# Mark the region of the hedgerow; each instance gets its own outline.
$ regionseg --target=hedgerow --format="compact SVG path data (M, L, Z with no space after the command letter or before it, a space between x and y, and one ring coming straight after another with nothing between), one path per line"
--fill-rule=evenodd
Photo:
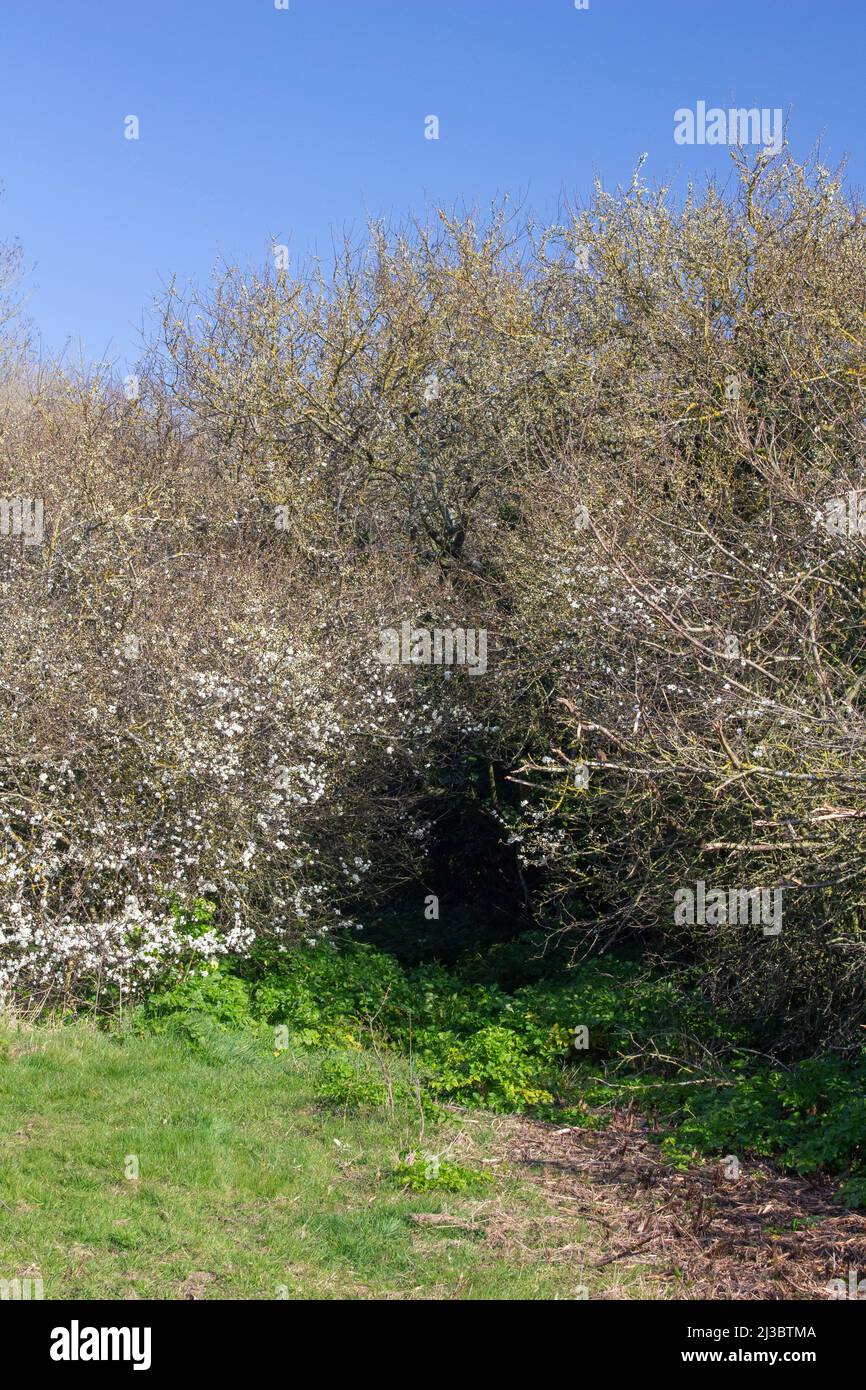
M220 270L211 288L166 294L160 331L128 392L105 371L82 376L5 357L0 393L0 499L39 499L46 523L38 543L0 536L0 988L25 1004L114 1010L226 961L292 949L399 903L412 933L464 910L466 884L516 929L534 924L579 958L615 948L693 970L694 997L788 1063L822 1048L856 1060L864 1021L864 471L863 211L838 172L781 152L734 153L731 182L675 196L636 178L541 229L502 206L485 218L447 213L401 228L372 227L365 245L341 247L331 268ZM697 887L780 904L777 922L678 910ZM484 634L484 668L424 655L434 632ZM484 985L491 1017L473 1044L479 1078L504 1042L501 995ZM446 1008L434 978L443 1051L462 1048L458 1001ZM421 632L410 660L383 661L383 633ZM532 1088L520 1044L509 1062L514 1094ZM511 1103L488 1076L491 1104Z

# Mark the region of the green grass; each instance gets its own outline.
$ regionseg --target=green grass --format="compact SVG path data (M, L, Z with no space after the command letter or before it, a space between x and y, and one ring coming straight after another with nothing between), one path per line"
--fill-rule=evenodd
M59 1027L9 1027L0 1044L0 1278L41 1276L46 1299L183 1298L192 1284L208 1299L344 1299L365 1298L574 1299L581 1283L597 1294L606 1281L636 1285L638 1274L586 1273L574 1255L557 1264L549 1259L545 1200L536 1187L497 1164L486 1168L494 1182L462 1180L466 1168L482 1171L493 1142L492 1122L482 1114L471 1117L471 1142L459 1119L432 1125L409 1107L398 1110L347 1113L321 1101L321 1067L336 1057L333 1051L268 1051L259 1037L216 1033L196 1047L175 1036L101 1032L86 1022ZM406 1153L442 1153L446 1182L400 1183ZM489 1217L497 1211L516 1224L518 1239L499 1244L488 1238ZM592 1248L593 1233L577 1222L557 1244ZM455 1225L418 1224L414 1215L450 1213ZM124 1175L131 1154L138 1160L138 1179Z

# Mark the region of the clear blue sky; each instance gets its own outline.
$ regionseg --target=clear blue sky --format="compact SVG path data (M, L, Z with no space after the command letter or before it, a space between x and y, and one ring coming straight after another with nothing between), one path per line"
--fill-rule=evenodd
M573 0L290 0L289 11L275 10L274 0L0 0L0 240L20 237L28 265L29 313L47 354L69 343L90 358L108 357L122 369L135 361L144 312L169 275L202 281L219 258L261 264L273 238L290 246L293 259L330 248L332 231L361 230L369 213L399 218L432 203L481 202L508 191L542 215L554 215L561 195L583 196L597 171L608 184L628 180L640 152L649 151L645 177L685 179L726 165L725 149L674 144L674 109L694 105L782 107L790 118L790 142L800 155L820 136L828 163L847 155L852 182L865 183L866 7L861 0L591 0L588 11L576 11ZM434 113L441 120L439 141L424 140L424 117ZM123 120L132 113L141 120L139 141L124 140Z

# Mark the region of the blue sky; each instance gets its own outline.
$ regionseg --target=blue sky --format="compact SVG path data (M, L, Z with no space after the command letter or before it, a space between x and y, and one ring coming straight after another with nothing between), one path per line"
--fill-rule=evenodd
M0 240L21 239L28 268L28 310L44 353L110 359L122 370L136 361L145 313L169 276L203 281L220 258L260 265L273 239L289 245L293 260L328 251L333 233L361 232L369 214L398 219L431 204L481 203L507 192L543 216L554 216L562 196L583 197L597 172L608 185L628 180L640 154L647 150L646 178L685 180L728 164L724 148L675 145L673 112L696 103L784 108L795 153L804 154L819 137L828 163L848 155L851 182L864 184L864 79L866 8L859 0L597 0L582 12L569 0L289 0L289 11L275 9L274 0L0 0ZM439 141L424 139L424 119L434 113L440 120ZM139 116L140 140L124 139L124 117Z

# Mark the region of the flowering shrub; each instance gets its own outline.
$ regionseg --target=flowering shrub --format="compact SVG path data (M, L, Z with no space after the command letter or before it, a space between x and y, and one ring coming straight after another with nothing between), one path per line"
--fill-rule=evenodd
M687 955L703 965L702 989L761 1023L763 1044L795 1053L817 1041L859 1051L864 1007L863 907L866 740L863 700L863 610L864 362L858 267L864 251L863 215L828 169L760 158L753 167L738 160L739 185L730 199L713 189L681 208L638 183L626 196L600 195L582 219L590 269L579 312L582 356L594 388L581 391L575 363L557 389L558 418L537 443L548 473L533 475L524 531L509 540L515 598L512 642L525 633L523 669L545 671L551 692L550 725L535 738L513 775L523 804L499 809L525 867L537 874L548 916L571 929L584 950L636 938L661 955ZM775 896L780 909L772 932L676 908L696 886Z
M864 544L866 492L862 283L866 221L831 170L762 149L752 162L736 150L731 193L711 186L680 204L639 177L543 230L521 226L502 208L484 222L447 216L340 251L332 272L221 273L211 291L166 296L161 330L132 401L108 378L20 368L0 381L0 520L43 534L0 535L0 987L35 998L116 1002L267 942L280 951L409 900L420 932L423 902L469 895L510 919L543 924L585 953L625 942L697 964L703 996L761 1022L761 1044L794 1054L819 1042L857 1052L864 1013ZM706 889L774 902L771 931L702 911ZM465 660L440 658L459 635ZM677 911L690 892L702 910Z
M385 570L343 576L331 566L313 588L290 542L263 519L251 536L237 520L238 501L169 428L166 462L154 461L160 425L98 383L56 385L57 395L10 400L3 438L9 488L37 485L20 472L23 443L38 460L58 434L79 441L80 457L53 461L37 487L44 490L48 537L34 556L10 541L0 588L0 988L34 1000L115 1004L223 957L243 955L262 934L283 947L353 921L355 904L420 870L428 835L425 776L439 741L450 744L475 723L457 680L436 690L404 668L389 669L375 657L374 629L401 599ZM132 474L123 463L128 449L136 458Z

